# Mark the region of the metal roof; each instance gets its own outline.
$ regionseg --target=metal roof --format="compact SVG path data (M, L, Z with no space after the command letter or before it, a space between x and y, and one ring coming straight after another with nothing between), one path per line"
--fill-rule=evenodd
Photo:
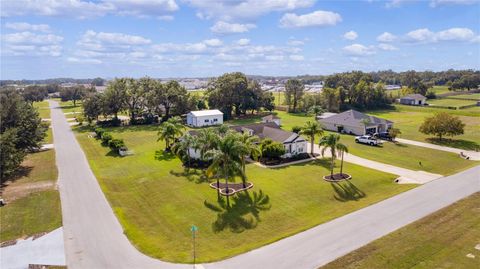
M216 109L212 110L208 110L194 111L189 112L193 115L197 117L202 116L213 116L222 115L224 114L220 111Z

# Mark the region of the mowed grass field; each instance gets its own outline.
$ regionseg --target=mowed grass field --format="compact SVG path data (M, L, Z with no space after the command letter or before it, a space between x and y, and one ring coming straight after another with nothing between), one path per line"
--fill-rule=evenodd
M449 97L450 98L455 99L453 98L457 99L455 98L462 99L460 98L473 99L480 100L480 93L474 93L470 94L466 94L453 96Z
M127 236L138 249L150 256L173 262L191 262L191 254L192 248L190 226L195 225L199 227L197 238L197 261L204 262L218 260L254 249L369 205L415 187L412 185L399 185L392 183L396 176L346 163L345 171L352 174L353 178L350 183L333 184L323 181L322 176L328 174L328 161L318 161L276 169L261 168L252 164L247 165L247 174L254 187L247 192L230 198L231 208L227 209L225 199L218 200L216 191L210 188L199 170L185 173L178 158L163 153L164 142L157 142L157 126L134 126L109 129L113 137L124 139L126 144L136 154L125 157L118 157L94 138L89 138L85 127L75 127L77 137L102 188L121 223Z
M457 154L421 147L397 143L385 142L383 146L375 147L355 143L353 135L341 134L341 142L349 147L349 152L360 157L405 168L417 171L420 170L445 175L453 174L479 164L480 162L461 159ZM279 111L275 114L281 118L282 129L290 131L293 126L304 126L307 121L314 121L313 115L307 115L304 113L298 113L296 114ZM254 117L249 119L236 120L227 122L231 124L241 124L261 122L261 117ZM325 131L324 136L334 132ZM320 138L316 137L316 143L318 143Z
M480 268L480 250L474 248L480 242L480 220L479 216L480 208L480 192L471 196L430 215L382 238L381 238L326 265L321 269L351 269L355 268L376 269L390 268L395 269L418 268ZM468 258L466 254L473 254L475 258Z
M440 99L431 99L426 102L429 104L435 106L443 106L458 107L476 104L476 101L470 100L457 99L449 98L444 98Z
M8 186L2 186L2 197L7 200L7 205L0 208L0 241L2 242L32 235L42 232L49 232L61 226L62 222L59 193L54 187L57 177L57 169L55 163L55 150L49 150L41 152L29 154L22 164L21 172L8 183Z
M33 105L37 110L39 113L40 118L45 119L49 119L50 117L50 110L49 106L48 101L44 101L40 102L34 102Z
M399 105L395 105L393 110L388 110L370 111L369 114L373 115L393 121L395 127L400 129L402 133L399 137L423 142L427 142L470 150L480 149L480 107L475 107L470 109L460 110L439 109L424 107L418 107ZM452 138L447 137L442 141L431 140L436 137L419 132L419 128L426 117L430 117L439 112L446 112L452 115L457 116L465 123L465 131L463 135L456 136Z

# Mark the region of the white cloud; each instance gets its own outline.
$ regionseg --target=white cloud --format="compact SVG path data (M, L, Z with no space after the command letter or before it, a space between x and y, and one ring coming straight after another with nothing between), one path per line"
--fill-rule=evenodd
M249 44L250 43L250 39L244 38L240 39L235 43L240 46L245 46Z
M219 21L209 29L215 33L222 34L243 33L247 32L251 29L256 28L257 27L253 24L248 24L230 23L222 21Z
M351 44L353 45L346 46L343 48L344 52L348 55L357 56L365 56L375 54L375 52L372 47L367 47L363 45L359 44Z
M305 42L300 40L289 40L287 43L288 45L293 46L301 46L305 44Z
M412 31L408 32L406 35L407 39L407 41L412 42L424 43L433 42L435 41L435 33L426 28L421 28L423 29L419 29Z
M289 58L293 61L302 61L304 60L304 56L302 55L290 55Z
M437 40L446 41L450 41L454 40L461 41L467 41L472 40L475 36L474 32L471 30L467 28L452 28L436 33L436 36Z
M280 61L284 60L284 56L282 55L269 55L265 57L266 60L271 61Z
M207 45L213 47L217 47L223 45L223 42L221 40L217 39L210 39L202 41Z
M319 10L314 12L302 15L298 15L293 13L288 13L283 16L280 20L280 26L284 28L312 27L314 26L318 27L325 26L331 26L336 24L342 21L341 16L337 13L329 11L325 11Z
M97 59L93 59L85 58L82 59L74 57L68 57L67 60L68 62L77 63L85 63L100 64L103 62Z
M224 21L233 21L238 20L253 19L265 14L272 12L291 11L300 8L310 7L314 4L315 0L257 0L237 0L233 1L213 0L184 0L191 6L198 9L197 16L202 19L210 19L215 18Z
M354 40L358 38L358 34L354 31L348 31L350 32L346 32L343 36L345 39L350 40Z
M430 6L432 7L436 7L444 5L470 5L476 3L478 3L478 1L472 0L433 0L430 2Z
M383 33L377 37L377 41L382 42L392 42L396 40L397 38L396 36L388 32L385 32Z
M399 7L404 3L410 3L408 2L412 3L414 1L410 0L391 0L386 2L385 7L390 8L395 8Z
M38 34L30 32L20 32L16 33L8 34L2 36L2 54L20 56L24 55L35 56L41 56L45 55L50 56L60 56L62 52L62 46L59 44L63 41L63 37L57 35L49 34Z
M20 16L24 15L45 16L55 16L72 17L82 19L94 17L104 16L108 14L119 15L131 15L141 17L148 17L152 16L160 18L168 13L175 12L179 7L174 0L112 0L94 1L72 0L52 0L48 1L32 0L9 0L2 2L1 16Z
M390 44L389 44L382 43L378 45L378 48L385 51L390 51L397 50L399 49L394 46Z
M6 28L15 30L20 31L33 31L46 32L50 32L50 28L49 25L45 24L31 24L24 22L17 22L13 23L6 23L5 26Z
M91 30L87 30L84 34L78 44L90 47L103 47L104 45L116 47L126 45L143 45L150 44L151 40L145 38L140 36L123 34L124 33L118 33L96 32Z

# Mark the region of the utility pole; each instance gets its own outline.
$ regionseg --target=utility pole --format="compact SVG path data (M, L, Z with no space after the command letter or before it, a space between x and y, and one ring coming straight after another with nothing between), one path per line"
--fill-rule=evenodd
M192 225L190 231L191 229L192 234L193 248L193 268L195 269L196 259L196 253L195 244L196 232L198 231L198 227L197 227L194 225Z

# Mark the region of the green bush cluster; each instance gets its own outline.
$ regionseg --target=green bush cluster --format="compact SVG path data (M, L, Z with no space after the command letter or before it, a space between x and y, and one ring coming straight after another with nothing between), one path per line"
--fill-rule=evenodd
M124 143L123 139L114 139L112 135L101 128L95 128L94 132L95 132L97 138L102 140L102 145L107 146L108 146L114 151L118 152L119 149L124 148L126 149L125 143Z

